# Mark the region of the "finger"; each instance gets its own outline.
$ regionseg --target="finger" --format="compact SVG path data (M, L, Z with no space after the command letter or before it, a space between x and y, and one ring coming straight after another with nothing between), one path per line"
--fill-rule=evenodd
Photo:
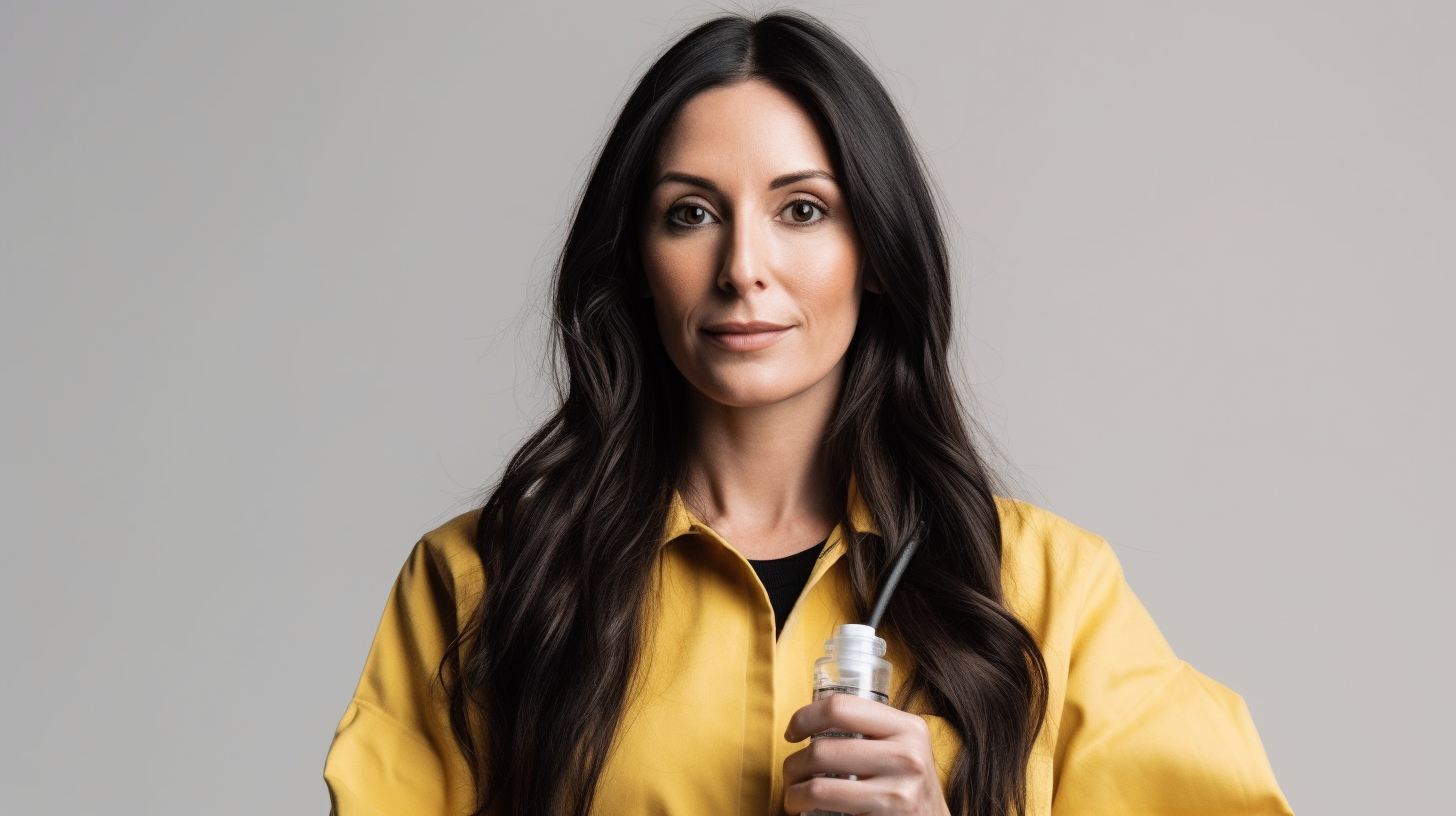
M905 713L884 704L847 694L834 694L798 709L790 720L784 737L788 742L798 742L810 736L828 731L838 731L861 734L872 739L882 739L904 734L913 734L926 727L923 719L915 715Z
M793 784L821 774L853 775L862 779L871 779L899 776L914 776L934 772L933 761L917 752L909 741L842 738L818 738L785 759L783 769L785 785Z
M789 786L785 788L784 807L790 813L806 813L817 809L834 813L861 814L885 814L898 812L893 805L900 798L892 795L891 789L867 781L816 777Z

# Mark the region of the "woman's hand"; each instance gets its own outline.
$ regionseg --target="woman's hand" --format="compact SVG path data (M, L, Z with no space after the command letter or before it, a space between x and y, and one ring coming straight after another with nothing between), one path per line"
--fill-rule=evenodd
M799 709L791 718L785 737L793 743L827 731L864 734L865 739L821 737L788 757L784 762L785 808L792 814L817 809L840 813L882 816L949 816L931 750L929 729L924 719L880 703L847 694L834 694ZM857 776L854 780L814 776L826 773Z

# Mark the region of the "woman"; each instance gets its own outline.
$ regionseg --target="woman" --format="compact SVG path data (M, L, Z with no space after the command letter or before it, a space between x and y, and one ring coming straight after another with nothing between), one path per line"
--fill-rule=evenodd
M690 31L647 71L612 129L580 201L558 266L554 315L567 384L560 410L516 452L484 507L425 536L404 567L325 766L336 813L795 813L816 810L881 814L1128 813L1288 813L1241 700L1176 659L1124 582L1107 544L1043 511L998 497L966 431L947 365L950 274L937 214L913 146L886 92L849 46L808 17L778 13L756 20L724 16ZM837 624L863 620L876 589L920 522L924 533L881 627L896 674L890 706L841 694L808 705L811 666ZM807 739L824 731L861 733L866 739Z

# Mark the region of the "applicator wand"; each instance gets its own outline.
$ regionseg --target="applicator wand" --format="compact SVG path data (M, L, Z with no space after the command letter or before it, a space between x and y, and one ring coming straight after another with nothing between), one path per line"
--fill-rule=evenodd
M879 592L876 602L866 625L872 630L878 627L888 606L889 601L905 571L920 541L925 525L923 520L918 522L908 542L897 559Z

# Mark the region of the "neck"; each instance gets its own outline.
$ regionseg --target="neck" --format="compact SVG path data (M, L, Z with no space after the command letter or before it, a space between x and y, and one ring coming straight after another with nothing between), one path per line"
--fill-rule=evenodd
M801 551L823 541L838 519L838 500L823 443L834 410L838 387L815 388L780 403L745 408L722 405L693 390L691 398L695 433L694 453L690 459L684 495L687 505L747 559L779 558Z

